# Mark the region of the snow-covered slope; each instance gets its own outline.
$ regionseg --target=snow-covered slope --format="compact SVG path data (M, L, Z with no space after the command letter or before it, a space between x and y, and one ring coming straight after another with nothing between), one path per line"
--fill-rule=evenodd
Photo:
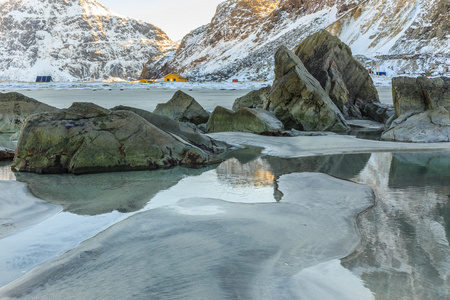
M96 0L0 0L0 71L0 79L32 81L39 75L52 75L54 80L65 81L85 79L117 77L122 78L137 78L149 57L158 56L176 48L177 44L170 40L162 30L150 24L114 14Z
M263 80L273 77L273 55L277 48L283 44L290 48L296 47L304 38L320 29L326 29L338 36L351 47L354 53L369 57L377 56L379 68L388 68L391 73L412 70L416 72L423 72L430 68L440 72L445 72L450 61L449 36L450 13L449 15L450 0L284 0L228 0L219 5L211 23L193 31L184 38L179 48L163 59L150 59L141 76L148 78L156 78L171 72L181 73L192 79L223 80L233 78L252 80Z

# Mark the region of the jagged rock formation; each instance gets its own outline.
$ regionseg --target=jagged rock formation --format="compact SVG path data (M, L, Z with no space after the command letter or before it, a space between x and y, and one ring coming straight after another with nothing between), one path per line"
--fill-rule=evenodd
M201 148L188 142L180 137L164 130L164 127L159 128L130 110L109 110L90 103L74 103L70 108L51 113L36 114L27 118L21 130L12 167L18 171L45 173L94 173L110 171L141 170L149 170L159 168L165 168L178 165L192 166L203 165L220 161L219 155L226 153L227 145L221 147L216 144L212 151L205 147ZM157 116L168 120L176 122L166 117Z
M450 13L448 0L326 0L322 1L306 0L229 0L219 5L211 23L194 30L183 39L179 48L166 57L150 59L142 73L143 78L158 78L168 73L181 73L193 80L223 80L235 77L252 80L265 80L273 78L273 56L281 44L291 49L308 36L321 29L326 29L351 47L354 54L376 57L381 68L392 73L403 72L410 70L417 73L432 69L436 72L449 72L450 58L449 25Z
M0 4L0 68L2 72L0 79L23 80L34 81L38 75L52 75L54 80L106 79L110 77L131 78L138 78L144 64L150 57L161 55L176 48L177 44L170 40L162 30L150 24L114 14L96 0L2 0Z
M288 129L292 128L301 130L312 131L345 131L349 129L344 117L317 80L311 75L297 56L283 45L275 55L275 80L264 105L266 109L272 112L284 125Z
M378 93L368 72L359 62L354 59L350 48L338 38L332 35L325 30L321 30L307 38L295 48L293 52L299 57L307 69L319 82L330 97L333 102L340 110L346 118L351 118L362 119L364 105L372 103L380 103Z

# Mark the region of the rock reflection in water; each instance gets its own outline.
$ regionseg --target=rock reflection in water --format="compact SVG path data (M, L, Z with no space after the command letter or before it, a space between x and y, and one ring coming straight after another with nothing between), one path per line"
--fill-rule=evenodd
M360 219L361 229L366 239L364 246L360 251L342 261L342 265L351 270L364 280L366 286L376 295L376 299L448 299L450 292L450 270L449 221L450 203L449 199L450 165L450 153L373 153L366 167L355 180L371 185L377 194L378 202L375 208L362 215Z
M269 164L275 175L278 176L285 174L296 172L319 172L328 174L337 177L345 179L351 179L364 169L370 157L370 153L365 153L361 154L350 154L328 155L293 158L281 158L270 156L264 158Z
M222 163L218 166L216 170L219 180L225 182L234 186L246 186L250 185L255 186L274 186L274 181L275 177L272 171L270 166L266 160L259 158L245 164L243 164L236 159L232 158Z
M188 174L192 176L198 175L206 171L210 170L210 168L195 169L188 169L180 167L175 168L150 171L124 172L89 174L79 176L67 174L63 175L45 175L29 173L16 173L17 180L26 183L32 194L41 199L63 206L65 211L83 215L94 215L107 213L116 210L120 212L133 212L141 209L160 191L165 190L175 185Z

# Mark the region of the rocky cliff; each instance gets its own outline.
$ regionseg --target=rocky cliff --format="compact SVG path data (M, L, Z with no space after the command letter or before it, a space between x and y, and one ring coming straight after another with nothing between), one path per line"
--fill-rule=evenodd
M0 79L33 80L39 75L52 75L55 80L72 80L115 77L124 78L135 78L139 76L145 63L149 58L164 54L168 51L176 48L177 44L170 40L162 30L150 24L125 17L115 14L96 0L0 0L0 68L2 72Z
M379 67L396 73L411 70L418 72L433 70L440 73L447 72L450 64L450 46L448 33L450 16L448 0L322 0L228 0L219 5L215 14L210 23L193 31L183 39L179 48L166 57L151 58L142 72L142 78L157 78L167 73L173 72L182 73L191 79L205 80L225 80L233 77L251 80L273 79L273 55L280 45L285 45L291 49L308 36L321 29L326 29L351 47L354 55L361 55L375 59ZM367 59L369 66L371 60Z

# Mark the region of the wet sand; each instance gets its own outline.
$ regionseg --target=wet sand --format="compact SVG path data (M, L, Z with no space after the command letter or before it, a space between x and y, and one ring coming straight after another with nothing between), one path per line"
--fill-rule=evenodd
M22 94L58 108L67 108L74 102L91 102L106 108L112 108L118 105L124 105L138 108L153 112L158 103L165 103L171 99L176 90L170 89L129 89L120 90L116 89L108 90L99 90L76 89L72 90L24 90L19 92ZM206 110L211 111L218 105L231 109L235 99L247 94L251 90L212 90L201 89L197 90L182 90L196 99Z
M112 108L118 105L124 105L138 108L153 112L158 103L164 103L170 100L176 90L170 89L156 89L126 89L122 90L118 89L104 90L72 89L74 90L23 90L19 92L22 94L58 108L67 108L74 102L91 102L106 108ZM207 111L213 111L215 107L219 105L231 109L235 100L251 91L243 89L235 90L219 90L197 89L186 89L182 91L194 97ZM377 87L381 103L392 104L392 93L390 87Z

